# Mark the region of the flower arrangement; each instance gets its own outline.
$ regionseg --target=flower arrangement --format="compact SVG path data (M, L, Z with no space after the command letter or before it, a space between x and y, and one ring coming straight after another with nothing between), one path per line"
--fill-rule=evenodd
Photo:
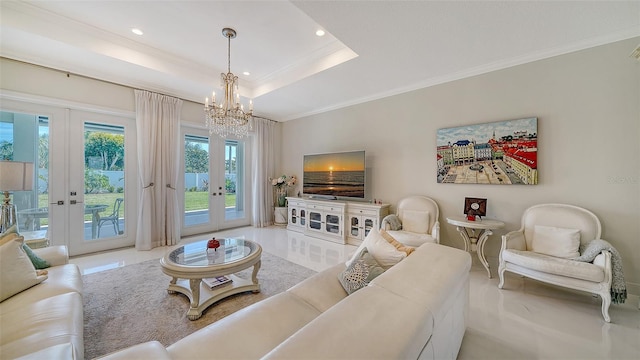
M277 178L270 178L271 185L274 187L276 196L276 203L278 207L285 207L286 205L287 188L292 187L296 184L297 178L294 176L289 176L283 175Z

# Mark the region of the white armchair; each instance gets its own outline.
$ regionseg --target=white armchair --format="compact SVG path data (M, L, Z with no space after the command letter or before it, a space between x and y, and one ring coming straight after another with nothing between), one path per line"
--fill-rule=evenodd
M579 255L579 245L585 245L595 239L601 239L601 225L599 220L592 212L576 206L561 204L542 204L530 207L523 214L520 229L503 235L499 259L499 288L502 289L505 281L503 272L508 271L547 283L588 292L599 295L602 300L602 314L606 322L611 322L608 310L611 303L612 265L610 251L602 251L591 263L571 260Z
M440 244L439 208L437 204L433 199L423 196L411 196L401 200L397 206L397 212L384 218L381 224L381 228L385 229L390 235L403 244L409 246L417 247L427 242Z

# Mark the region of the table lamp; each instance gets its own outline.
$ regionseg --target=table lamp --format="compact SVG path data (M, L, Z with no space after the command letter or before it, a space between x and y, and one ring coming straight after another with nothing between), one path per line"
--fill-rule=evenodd
M4 232L12 226L17 223L17 209L16 204L10 204L9 191L30 191L33 187L33 172L34 170L33 163L14 161L0 161L0 191L4 192L4 198L1 205L0 222L0 233Z

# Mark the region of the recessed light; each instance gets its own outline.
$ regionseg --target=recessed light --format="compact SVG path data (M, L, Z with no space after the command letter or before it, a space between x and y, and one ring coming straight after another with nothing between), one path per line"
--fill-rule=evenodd
M249 73L251 72L246 71L245 72L244 70L243 75L248 76L252 75Z
M321 29L317 30L315 34L320 37L324 36L325 35L325 31Z
M131 30L134 34L139 35L140 35L140 36L144 34L143 31L137 28L132 28Z

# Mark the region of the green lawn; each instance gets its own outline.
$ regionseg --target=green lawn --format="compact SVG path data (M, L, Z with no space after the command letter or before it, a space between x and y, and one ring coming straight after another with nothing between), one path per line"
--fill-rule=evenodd
M97 205L101 204L109 206L99 215L110 215L113 211L113 207L114 203L117 198L125 198L126 203L126 198L123 193L104 193L102 194L85 194L84 198L86 205ZM209 193L205 191L200 191L198 192L185 192L185 211L208 209L209 205ZM235 206L236 198L236 194L225 194L225 207ZM48 194L41 194L39 197L39 207L48 207ZM124 217L124 206L122 206L120 210L120 217ZM85 221L91 221L91 215L85 215ZM47 219L42 219L41 223L43 225L47 224Z

